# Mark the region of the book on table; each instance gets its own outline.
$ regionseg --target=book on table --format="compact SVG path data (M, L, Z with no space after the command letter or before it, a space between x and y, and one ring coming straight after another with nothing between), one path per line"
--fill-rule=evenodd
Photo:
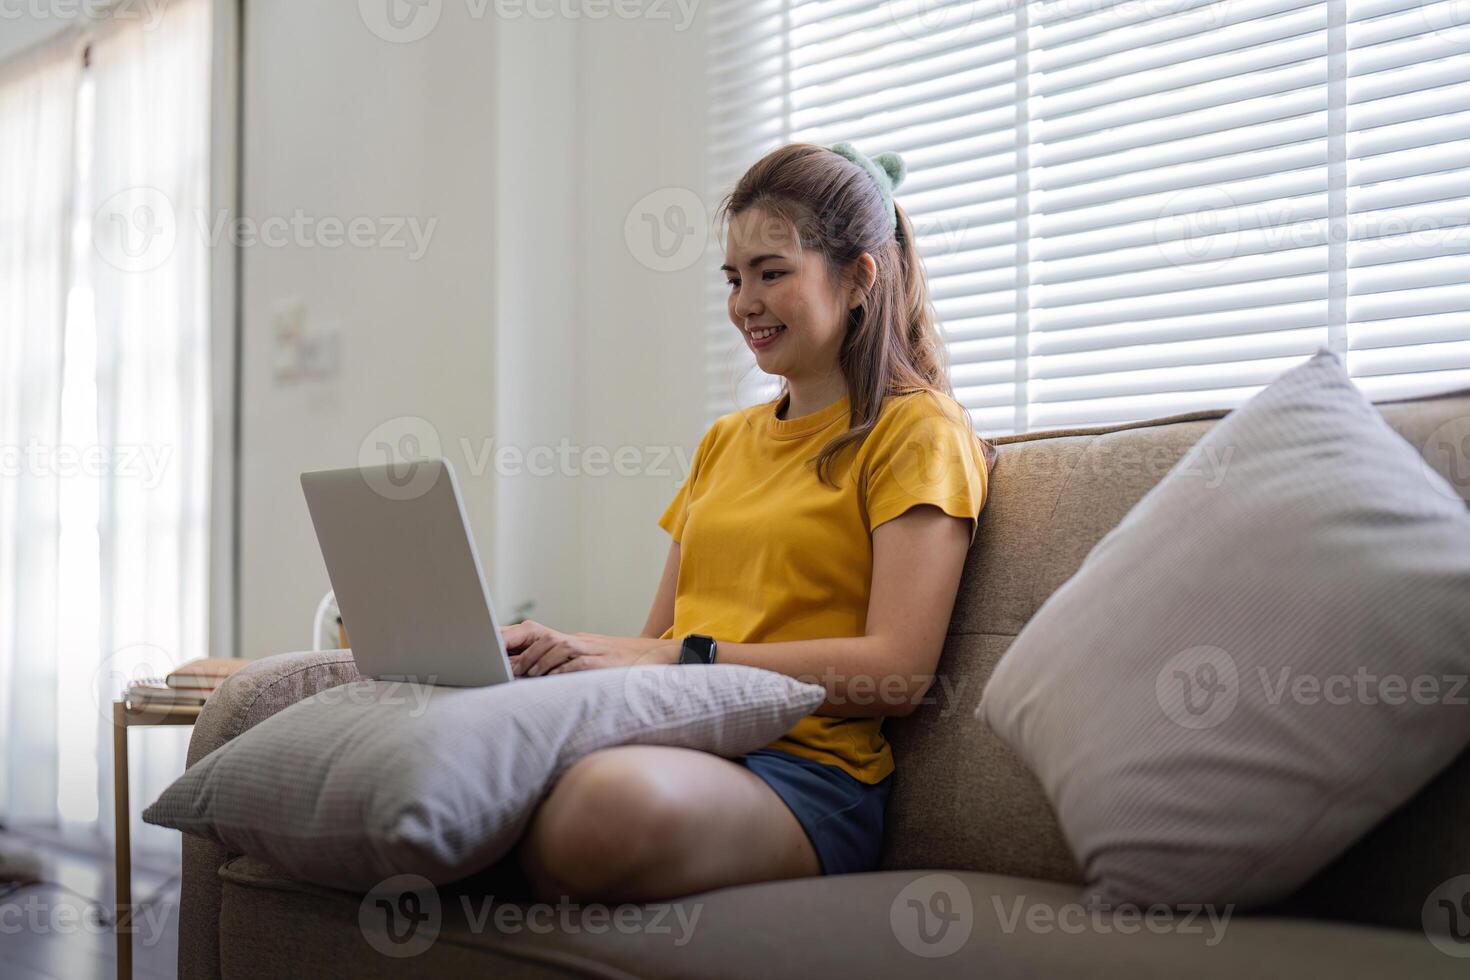
M252 662L250 659L229 657L203 657L185 662L166 675L165 682L171 686L178 688L199 688L211 690L236 671Z
M145 677L136 679L128 685L125 697L129 703L155 705L183 705L200 706L226 678L251 661L243 658L204 657L185 662L163 677Z
M137 680L129 684L126 694L126 700L133 705L175 705L202 706L211 691L200 689L178 689L170 687L159 678Z

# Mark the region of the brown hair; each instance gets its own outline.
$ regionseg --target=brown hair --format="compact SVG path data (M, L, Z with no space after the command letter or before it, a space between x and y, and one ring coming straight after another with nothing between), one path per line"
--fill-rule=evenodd
M834 457L850 444L859 444L876 425L884 397L924 391L954 397L948 374L947 348L938 328L912 227L900 204L894 204L898 227L894 228L877 183L862 167L825 147L797 142L775 149L749 168L715 211L721 225L747 210L757 209L791 226L801 246L821 252L835 281L849 274L852 263L866 251L876 263L876 278L860 306L850 312L838 364L848 385L851 412L848 429L828 442L813 460L820 480L835 487L830 475ZM987 470L994 465L996 450L977 436ZM779 398L787 397L790 386L783 380ZM965 426L974 434L966 413Z

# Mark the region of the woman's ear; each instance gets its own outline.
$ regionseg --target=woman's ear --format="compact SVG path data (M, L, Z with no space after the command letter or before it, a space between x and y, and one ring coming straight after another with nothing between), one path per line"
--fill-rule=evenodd
M850 267L851 272L847 300L848 310L855 309L864 303L876 280L877 273L876 262L869 253L863 252L854 260Z

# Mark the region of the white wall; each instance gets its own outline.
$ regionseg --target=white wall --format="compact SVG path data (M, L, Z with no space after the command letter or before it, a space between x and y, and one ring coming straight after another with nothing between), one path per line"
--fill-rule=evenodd
M721 261L712 245L701 254L678 259L694 263L676 271L657 271L648 265L648 227L639 219L647 207L660 219L686 188L704 197L703 12L682 32L668 22L611 19L584 26L581 40L582 104L578 125L587 151L581 155L582 221L579 250L585 308L580 341L584 439L589 446L683 447L686 457L703 433L704 379L703 357L705 285ZM582 480L582 630L636 636L645 621L671 539L655 522L673 496L682 475L607 476ZM632 243L624 235L629 211L652 194L635 219ZM645 457L650 471L657 466L657 452Z
M579 509L580 482L558 468L545 475L544 456L562 442L577 443L583 409L579 381L582 279L575 248L579 227L578 153L582 144L578 126L577 22L564 18L539 21L525 18L494 23L500 83L496 102L498 142L495 171L497 256L496 365L494 385L497 443L525 454L496 469L497 503L488 571L497 612L508 621L522 608L530 618L553 624L576 622L581 615Z
M476 445L493 434L495 197L493 178L496 82L493 36L481 26L457 22L464 9L446 3L443 20L429 37L415 43L391 44L365 29L356 4L250 0L245 15L244 192L247 218L371 218L386 236L390 217L437 221L425 253L415 260L407 249L254 245L244 249L243 277L241 655L254 657L308 647L312 611L329 585L297 478L303 470L357 465L369 438L395 439L407 430L404 416L424 419L447 448L463 437ZM273 316L299 301L309 328L336 327L340 336L340 371L335 379L283 385L274 380ZM483 540L494 522L493 488L487 478L461 473L472 523Z
M28 5L14 11L20 16L7 16L0 20L0 61L41 41L76 21L59 18L43 9L35 9Z
M603 448L656 447L639 465L645 470L675 443L688 451L702 433L702 284L718 261L711 252L683 272L648 269L624 240L624 223L634 203L659 188L702 186L701 26L635 19L475 19L476 5L445 2L436 28L415 43L387 43L364 28L355 5L250 0L246 18L244 189L246 216L410 215L439 219L428 252L416 263L388 250L248 247L244 259L243 455L241 654L251 657L305 647L314 604L328 585L296 477L304 469L357 464L362 441L377 427L402 415L428 419L460 475L501 615L534 600L532 617L562 628L636 635L646 615L669 539L654 523L683 474L668 456L661 476L498 474L486 446ZM339 327L343 354L338 378L283 386L273 381L272 313L299 300L310 324Z

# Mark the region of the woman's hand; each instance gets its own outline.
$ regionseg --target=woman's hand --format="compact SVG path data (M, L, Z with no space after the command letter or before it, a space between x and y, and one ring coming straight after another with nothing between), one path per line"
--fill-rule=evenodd
M584 632L564 633L528 620L503 628L501 632L515 676L535 676L579 670L642 664L673 664L678 662L679 645L676 641L638 637L618 637Z

